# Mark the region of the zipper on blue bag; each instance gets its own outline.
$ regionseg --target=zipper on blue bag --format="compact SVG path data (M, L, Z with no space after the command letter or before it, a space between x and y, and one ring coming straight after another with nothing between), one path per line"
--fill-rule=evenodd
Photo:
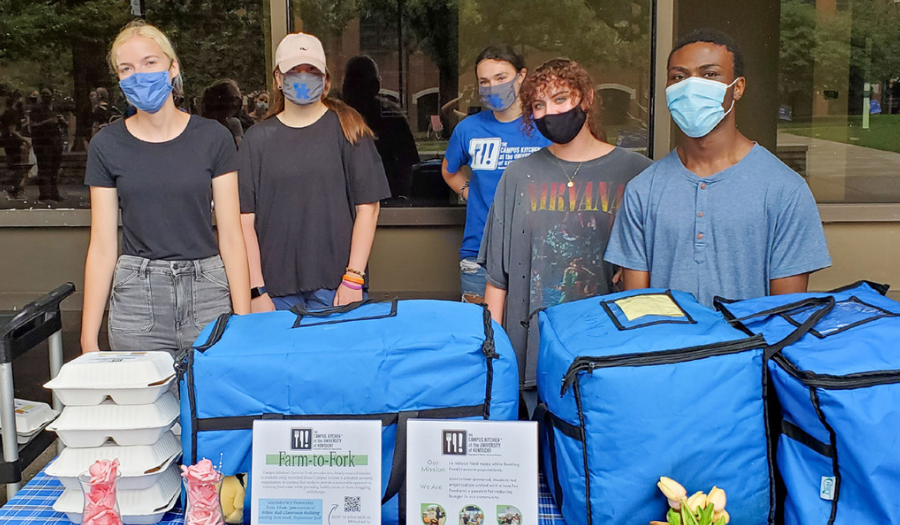
M577 357L572 363L563 378L560 396L564 396L576 379L578 373L586 371L592 374L594 369L624 366L648 366L686 362L712 357L737 353L752 349L761 349L767 346L764 339L760 334L752 337L726 343L716 343L709 345L644 353L633 353L611 356L594 357L588 356Z

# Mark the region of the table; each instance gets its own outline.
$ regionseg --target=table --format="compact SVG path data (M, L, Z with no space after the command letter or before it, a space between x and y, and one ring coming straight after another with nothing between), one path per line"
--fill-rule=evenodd
M0 508L0 523L5 525L71 524L65 514L55 512L52 507L56 500L63 492L63 487L57 479L48 475L42 470L10 500L7 504ZM541 476L539 490L539 525L566 525L551 497L543 476ZM184 523L183 514L178 505L174 510L165 514L159 525L180 525Z

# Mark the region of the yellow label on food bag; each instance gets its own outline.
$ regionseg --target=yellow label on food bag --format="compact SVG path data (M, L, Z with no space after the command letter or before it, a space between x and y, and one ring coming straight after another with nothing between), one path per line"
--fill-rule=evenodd
M671 317L684 317L684 313L670 296L661 294L654 294L650 295L639 295L618 300L613 302L622 310L629 322L641 317L649 315Z

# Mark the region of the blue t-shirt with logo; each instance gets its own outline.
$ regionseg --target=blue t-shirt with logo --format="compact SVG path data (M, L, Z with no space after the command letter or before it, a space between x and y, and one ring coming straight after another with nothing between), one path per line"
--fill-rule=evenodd
M465 119L458 124L451 137L445 155L449 173L457 173L463 165L468 165L472 172L469 190L464 236L460 254L461 258L476 257L480 247L486 219L492 203L496 189L505 168L514 160L525 157L552 143L534 129L531 136L522 131L522 117L507 123L497 121L492 111L482 111Z

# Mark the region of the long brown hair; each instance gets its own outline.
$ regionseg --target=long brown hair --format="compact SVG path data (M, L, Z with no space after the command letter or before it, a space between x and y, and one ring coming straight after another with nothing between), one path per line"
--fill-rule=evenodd
M331 77L329 72L325 74L325 93L321 100L327 109L337 114L344 135L351 144L355 144L364 137L374 138L376 136L366 123L363 117L354 109L345 103L328 95L331 85ZM271 97L267 119L271 118L285 110L285 101L283 92L276 87Z
M599 102L595 93L593 97L593 83L587 71L578 63L570 59L558 58L547 61L526 77L519 94L523 112L523 128L530 136L534 130L533 104L538 97L542 96L549 87L554 84L559 84L567 87L579 96L579 102L585 110L591 134L598 140L606 142L606 134L603 128L598 115Z

